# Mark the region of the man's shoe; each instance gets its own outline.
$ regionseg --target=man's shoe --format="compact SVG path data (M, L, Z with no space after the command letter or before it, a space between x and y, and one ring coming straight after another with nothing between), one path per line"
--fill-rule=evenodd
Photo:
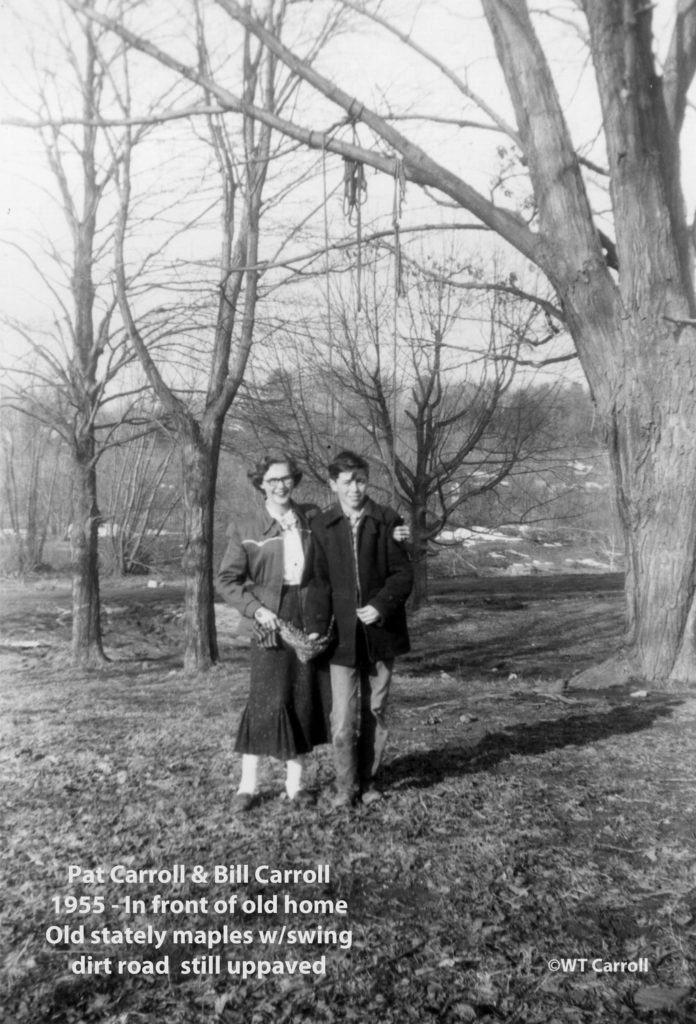
M303 789L299 789L291 799L292 806L301 807L306 807L313 806L316 801L315 795Z
M370 786L365 790L364 790L361 796L361 800L362 804L367 806L379 802L383 799L383 795L375 786Z
M339 792L332 798L331 805L333 809L351 808L355 801L355 797L352 793L346 792Z
M245 813L251 809L255 802L256 798L254 794L244 793L238 793L234 798L232 802L232 813L236 815Z

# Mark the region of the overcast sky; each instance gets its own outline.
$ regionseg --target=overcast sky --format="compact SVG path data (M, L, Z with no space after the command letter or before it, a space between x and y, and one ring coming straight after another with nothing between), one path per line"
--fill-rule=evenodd
M50 238L60 245L68 244L65 226L55 199L55 181L47 170L37 133L7 125L0 127L3 158L0 167L3 245L0 249L0 306L12 315L33 321L50 316L51 299L39 290L31 266L6 242L22 243L38 256L37 239ZM374 26L364 23L335 40L321 57L318 65L367 103L426 114L483 117L472 105L463 103L440 73ZM455 3L390 0L383 9L395 11L396 23L461 75L501 114L512 121L509 103L493 53L490 37L476 0ZM55 21L56 0L33 0L23 5L19 24L9 3L0 3L0 61L2 65L2 118L30 117L37 69L49 68L67 113L79 113L74 95L60 88L69 71L56 45ZM576 144L582 151L601 161L601 145L597 133L597 102L582 43L560 23L544 17L539 27L554 57L554 71L567 104ZM402 130L420 139L438 158L485 192L499 161L495 149L506 141L503 136L406 121ZM156 155L158 188L171 189L187 176L193 149L182 148L183 133L174 127L162 130ZM163 46L191 59L191 39L177 27L176 12L184 0L156 0L145 7L157 28ZM408 188L403 224L421 221L472 221L466 212L437 208L414 186ZM390 223L393 183L371 176L368 182L370 197L364 216ZM323 128L327 123L324 102L309 107L306 101L293 115L298 122ZM137 99L143 101L164 82L163 72L151 61ZM221 44L231 47L240 35L211 3L211 16L219 20ZM674 3L664 0L657 5L658 49L666 46L664 27ZM696 175L687 170L685 177L691 208L696 200ZM512 187L511 203L525 193L522 179ZM535 4L536 10L556 11L563 6L556 2ZM203 236L189 233L191 256ZM333 221L341 231L336 202L331 206ZM369 133L358 127L359 139L369 142ZM315 198L321 184L314 182Z

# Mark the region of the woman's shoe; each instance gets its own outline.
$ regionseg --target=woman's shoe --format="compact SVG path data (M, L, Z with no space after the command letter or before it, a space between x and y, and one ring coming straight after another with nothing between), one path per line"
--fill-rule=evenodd
M332 809L351 808L355 802L355 795L349 792L340 791L332 798L331 805Z
M238 793L234 798L232 802L232 814L241 814L250 810L253 806L256 800L255 794L243 793Z
M299 807L306 807L313 806L316 801L315 795L303 789L299 789L291 799L292 804Z

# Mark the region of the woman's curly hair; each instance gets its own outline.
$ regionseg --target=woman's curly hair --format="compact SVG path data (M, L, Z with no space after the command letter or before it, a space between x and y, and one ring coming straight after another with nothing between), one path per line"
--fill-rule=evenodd
M293 477L293 486L297 486L301 481L303 474L294 458L286 452L282 451L272 451L266 453L258 459L252 468L248 470L247 477L255 488L262 491L261 483L270 466L274 464L286 464Z

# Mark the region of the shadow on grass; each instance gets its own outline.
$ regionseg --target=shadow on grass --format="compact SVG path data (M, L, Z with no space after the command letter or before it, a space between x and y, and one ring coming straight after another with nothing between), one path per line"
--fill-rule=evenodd
M427 788L446 778L469 775L489 770L513 755L534 756L570 746L585 746L613 736L626 735L648 729L682 703L680 698L660 697L652 700L650 704L613 706L608 712L589 712L564 718L517 724L507 729L486 735L474 746L467 746L465 741L456 737L447 737L441 746L398 756L383 768L383 784L391 788Z

